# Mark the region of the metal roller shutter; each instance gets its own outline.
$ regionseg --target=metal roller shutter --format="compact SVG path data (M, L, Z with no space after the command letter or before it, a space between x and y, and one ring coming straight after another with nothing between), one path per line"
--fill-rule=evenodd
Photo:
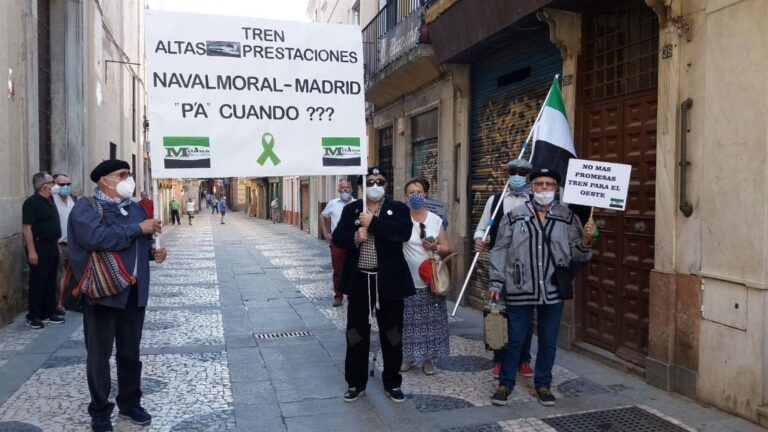
M470 182L471 211L469 233L474 233L483 211L484 206L490 196L501 191L508 177L502 168L509 160L518 156L523 142L529 133L555 74L561 73L562 67L560 52L549 40L546 28L542 27L513 45L490 55L472 65L471 74L471 159ZM469 301L479 305L488 284L488 253L484 252L480 257L477 268L470 284Z
M411 178L423 178L427 180L433 189L433 193L436 193L438 165L438 110L433 110L413 118L411 130L412 154L411 168L410 172Z

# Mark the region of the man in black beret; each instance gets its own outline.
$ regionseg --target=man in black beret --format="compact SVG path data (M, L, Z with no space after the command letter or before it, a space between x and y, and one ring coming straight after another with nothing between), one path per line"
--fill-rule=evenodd
M353 402L365 391L368 377L367 365L370 346L370 332L373 315L377 320L384 367L382 377L384 390L392 401L399 403L405 400L401 387L402 338L404 298L415 294L414 284L403 254L403 244L409 240L413 225L408 207L403 203L385 198L386 179L378 167L370 167L366 177L365 212L362 199L345 206L332 236L333 244L346 251L339 290L348 296L345 373L348 389L344 396L345 402Z
M92 419L92 430L97 432L112 431L111 414L115 404L109 401L111 382L109 361L114 343L116 350L118 393L116 399L120 415L139 425L151 424L151 417L141 406L141 378L140 343L149 291L150 259L160 263L166 259L165 248L155 248L153 234L161 231L160 221L148 218L143 208L131 200L135 187L129 164L121 160L106 160L97 165L89 177L97 184L92 199L79 199L70 213L68 225L68 242L73 270L76 278L81 279L88 264L89 254L94 251L112 251L115 258L130 275L133 284L117 294L96 299L85 296L83 315L87 355L86 371L91 399L87 409Z

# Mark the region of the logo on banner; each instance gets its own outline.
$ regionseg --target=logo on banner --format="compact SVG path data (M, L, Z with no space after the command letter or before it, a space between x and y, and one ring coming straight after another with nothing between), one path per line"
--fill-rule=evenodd
M206 41L206 54L209 56L236 57L241 57L241 46L239 42L229 41Z
M202 168L210 168L210 143L208 137L163 137L163 147L165 152L164 159L164 168L169 169Z
M360 138L356 137L322 137L323 158L322 162L324 167L349 166L360 166L361 160Z

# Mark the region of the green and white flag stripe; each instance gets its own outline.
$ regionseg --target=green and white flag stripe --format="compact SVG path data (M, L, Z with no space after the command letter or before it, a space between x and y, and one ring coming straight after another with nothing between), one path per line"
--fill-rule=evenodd
M564 180L567 170L568 160L577 156L567 118L557 76L553 81L539 118L533 128L533 137L534 145L532 151L531 162L534 169L545 168L557 170Z

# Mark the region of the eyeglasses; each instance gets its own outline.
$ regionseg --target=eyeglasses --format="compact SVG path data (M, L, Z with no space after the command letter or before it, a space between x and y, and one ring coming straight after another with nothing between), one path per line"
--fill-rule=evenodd
M129 172L122 172L114 175L120 178L118 179L124 180L128 178L129 177L133 177L133 173Z
M420 233L420 239L422 239L422 240L426 238L426 225L423 223L419 223Z
M530 170L523 168L510 168L509 171L509 175L514 175L527 176L530 174Z
M71 186L71 183L57 183L57 185L62 186Z
M386 182L386 180L382 179L377 179L375 180L366 180L366 186L369 187L373 187L374 185L379 186L385 186Z
M538 188L545 187L556 187L558 183L554 182L540 181L538 182L532 182L532 185L535 187L540 187Z

